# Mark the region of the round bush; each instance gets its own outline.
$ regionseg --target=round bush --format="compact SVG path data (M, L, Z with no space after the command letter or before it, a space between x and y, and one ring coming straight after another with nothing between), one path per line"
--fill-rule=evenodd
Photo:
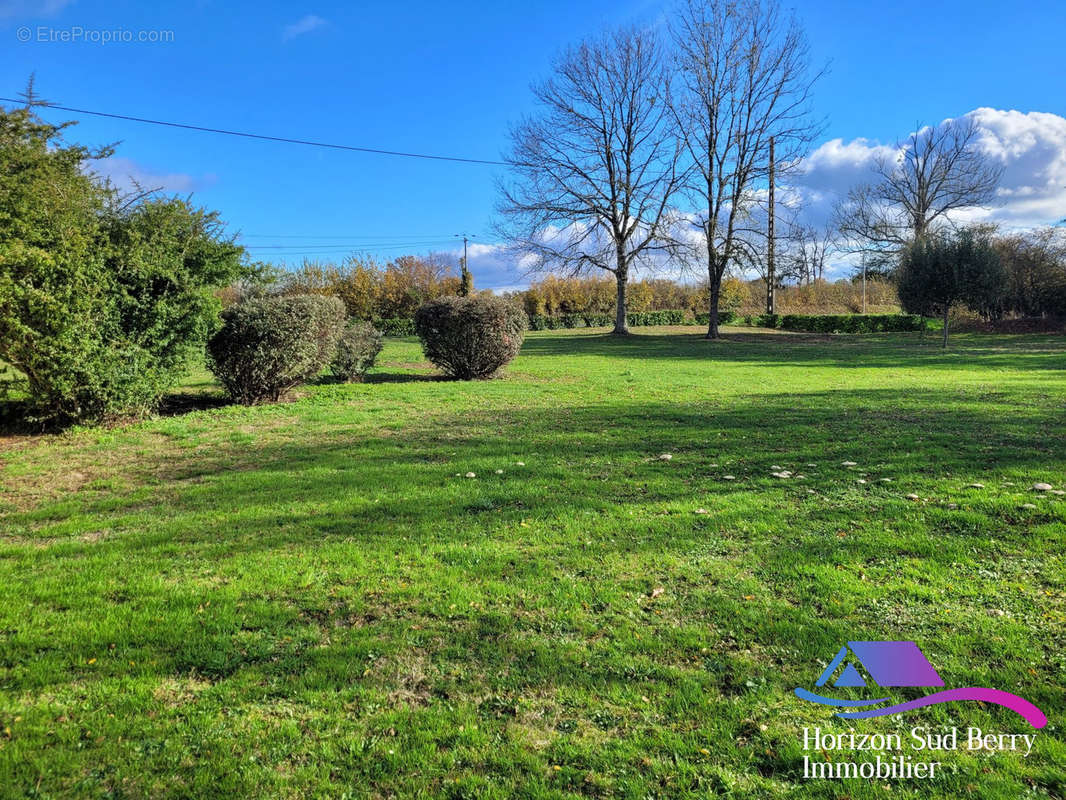
M373 365L378 354L382 348L382 334L369 322L356 322L349 326L341 336L337 344L336 352L331 363L331 371L339 379L350 382L361 382L365 374Z
M208 366L233 400L246 405L277 400L292 387L317 375L332 359L346 319L345 308L339 298L314 295L300 295L287 297L269 297L250 300L227 309L222 313L223 327L207 342Z
M465 380L491 377L519 353L527 326L526 314L519 306L490 295L461 297L443 297L427 302L418 309L415 316L415 327L427 359L449 376Z

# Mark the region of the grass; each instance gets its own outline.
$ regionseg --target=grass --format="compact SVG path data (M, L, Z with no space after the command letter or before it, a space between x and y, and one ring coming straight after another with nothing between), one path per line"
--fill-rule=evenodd
M1060 337L958 335L947 352L907 335L828 337L733 331L727 341L707 342L691 329L648 329L622 340L583 330L533 333L503 379L470 384L435 380L414 341L389 341L368 384L309 386L295 402L255 408L215 407L208 373L194 373L173 408L208 407L125 427L0 441L0 797L21 797L834 797L1060 798L1066 794L1063 680L1066 669L1066 498L1029 490L1035 481L1066 485L1066 342ZM928 782L804 781L803 726L845 732L850 724L795 697L848 639L915 639L950 686L991 686L1027 696L1051 718L1028 758L1009 753L946 754L944 775ZM1005 708L959 703L850 725L874 733L953 725L1019 733L1032 730Z

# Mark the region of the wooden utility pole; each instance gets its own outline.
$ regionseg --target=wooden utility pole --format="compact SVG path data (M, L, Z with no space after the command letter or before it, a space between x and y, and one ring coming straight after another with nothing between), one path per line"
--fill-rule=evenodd
M768 204L769 208L768 221L768 241L766 287L766 314L775 314L775 234L774 230L775 216L775 146L774 137L770 137L769 144L769 189Z

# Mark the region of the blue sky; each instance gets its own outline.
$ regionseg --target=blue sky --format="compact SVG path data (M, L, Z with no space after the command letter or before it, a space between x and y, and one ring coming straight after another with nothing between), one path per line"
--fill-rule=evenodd
M555 53L567 44L612 24L662 21L669 2L391 3L135 3L82 0L2 0L0 9L0 95L12 97L35 71L41 95L58 104L179 122L370 147L496 159L505 151L507 126L530 108L529 83L545 74ZM1022 3L939 1L899 12L884 4L815 0L797 5L817 60L830 62L830 74L817 86L816 109L827 118L826 145L812 160L829 183L846 181L879 142L891 143L916 126L984 108L1002 156L1010 161L1013 197L1034 188L1051 193L1066 159L1066 92L1062 79L1062 33L1066 28L1066 2L1033 0ZM444 249L455 233L470 232L489 242L496 168L341 152L253 141L77 115L76 139L90 143L121 141L117 160L107 167L117 178L130 174L175 191L193 191L198 201L219 211L250 245L282 245L274 254L341 258L345 247L365 244L386 259L408 250ZM85 31L173 31L169 43L40 41L79 28ZM520 284L522 277L485 247L472 260L476 282L482 287ZM1059 195L1012 217L1019 223L1049 222ZM23 26L30 30L30 42L18 41ZM72 116L48 111L55 120Z

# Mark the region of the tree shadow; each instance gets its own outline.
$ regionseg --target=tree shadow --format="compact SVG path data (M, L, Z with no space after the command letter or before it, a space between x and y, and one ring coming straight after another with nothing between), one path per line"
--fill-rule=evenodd
M156 416L165 417L179 416L193 412L217 409L234 404L223 392L205 392L175 392L164 395L156 412Z
M426 694L459 706L490 696L601 697L641 681L679 696L697 685L704 702L748 705L755 716L817 677L818 663L850 638L923 638L960 661L982 620L957 622L948 634L913 613L932 592L925 577L938 570L968 580L959 564L1001 552L1027 529L990 511L994 536L974 521L952 528L936 509L904 499L906 475L930 476L949 467L957 483L993 470L1062 469L1066 459L1066 424L1056 408L1003 399L993 403L931 389L844 389L793 394L775 404L758 394L677 402L623 399L546 407L430 411L405 420L404 429L334 426L238 441L212 439L209 449L146 452L124 474L119 460L106 466L118 489L63 496L9 522L66 531L72 510L109 536L91 541L71 537L53 547L28 550L22 580L33 581L32 624L15 623L3 657L11 690L38 695L70 684L72 654L108 653L82 681L120 680L129 660L158 681L193 675L239 697L258 686L268 700L314 690L360 693L355 718L367 718L366 703L409 702L402 713L419 714L419 701L385 701L404 679L384 669L412 654L427 661ZM912 531L895 539L878 531L840 537L840 507L881 522L907 519ZM901 598L859 575L887 576L885 564L904 563L918 574L916 596ZM895 484L859 489L844 460L854 460ZM822 465L802 483L783 482L770 474L775 464L803 470L809 460ZM684 703L657 721L664 728L690 720ZM1042 625L1030 645L1054 644L1053 626ZM1051 698L1050 681L1040 678L1032 699ZM590 713L597 700L573 704L566 714ZM70 587L69 574L102 576ZM656 585L667 588L661 602L647 600ZM994 587L999 579L973 579L967 584ZM50 668L14 669L33 662Z
M366 375L363 382L369 384L385 384L431 382L446 382L455 380L438 373L424 372L380 372L374 371Z
M143 457L123 473L112 467L106 471L129 487L161 480L168 488L159 517L178 520L208 506L240 509L226 548L270 549L303 540L310 524L319 540L356 535L365 540L389 540L397 523L416 536L432 536L433 522L461 518L478 528L488 520L521 518L544 506L541 486L522 483L516 461L537 462L538 479L557 483L550 506L564 505L571 514L653 502L680 502L695 495L710 498L781 485L770 473L780 463L799 473L809 461L828 466L854 459L859 449L873 448L877 478L900 479L934 473L948 463L957 473L979 476L989 471L1043 469L1066 460L1066 423L1056 409L1010 403L1003 398L953 397L947 405L942 391L865 389L790 394L787 404L768 404L764 395L748 395L722 406L716 402L597 404L536 409L480 409L425 415L407 424L401 437L371 428L360 436L347 427L278 440L213 442L211 450ZM97 516L101 525L128 512L111 494L86 495L80 513ZM484 475L472 500L456 507L456 497L466 495L461 475L483 469L505 470L506 478ZM655 461L660 453L672 453L670 482L641 485L644 476L662 477ZM834 487L840 476L817 471L802 486L820 491ZM739 481L725 484L719 478L728 469ZM71 498L65 497L55 505L61 517ZM34 516L44 522L52 515L42 506ZM295 511L319 503L334 510ZM215 543L215 533L204 531L204 544ZM201 538L184 531L186 543Z
M29 405L25 401L5 399L0 401L0 437L7 436L28 436L59 432L63 429L61 425L29 421L27 418L31 413Z
M559 336L542 335L527 337L522 350L522 355L571 357L585 355L610 356L638 360L683 360L690 359L761 364L767 366L820 366L847 369L915 367L983 370L987 369L1066 370L1066 340L1061 336L1022 336L959 334L944 351L935 336L923 337L918 333L860 334L834 335L777 331L729 331L718 340L707 340L702 332L684 333L645 332L638 330L623 338L602 333Z

